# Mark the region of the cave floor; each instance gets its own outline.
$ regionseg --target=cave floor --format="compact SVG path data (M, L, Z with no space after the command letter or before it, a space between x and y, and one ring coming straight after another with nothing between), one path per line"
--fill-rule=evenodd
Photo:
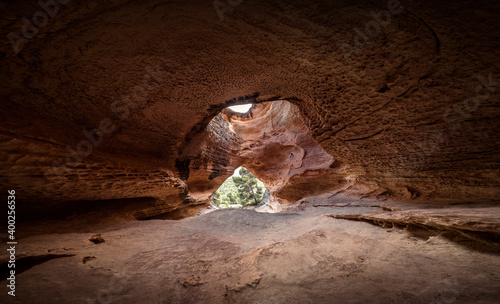
M370 214L387 218L387 212L380 207L339 205L335 207L309 204L295 211L271 214L245 210L219 210L183 220L120 221L106 226L92 227L85 231L69 229L23 237L18 242L18 266L25 271L17 275L15 302L11 296L6 300L18 303L486 303L498 303L500 296L500 255L498 250L487 250L488 244L482 238L469 237L461 239L444 230L433 230L427 226L400 226L394 221L371 221L367 219ZM98 232L105 241L99 244L90 243L89 238ZM355 221L335 217L364 213ZM468 213L457 207L456 214ZM444 219L434 214L434 219Z

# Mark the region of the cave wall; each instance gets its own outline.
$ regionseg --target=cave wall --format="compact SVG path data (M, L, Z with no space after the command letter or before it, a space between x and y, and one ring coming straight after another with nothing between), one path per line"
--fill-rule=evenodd
M189 164L186 176L186 181L189 192L189 196L198 201L207 201L211 196L226 179L233 174L234 170L241 165L241 161L237 156L242 143L242 139L234 133L228 121L227 122L219 113L210 121L205 130L196 133L195 137L180 151L180 159L184 159L184 162Z
M245 1L219 19L211 1L114 1L73 1L58 5L58 12L16 51L5 37L12 32L22 36L23 17L30 18L42 8L29 1L1 1L1 30L4 43L0 46L2 86L0 90L1 183L4 188L16 188L22 200L65 200L151 196L164 199L167 204L181 204L186 197L191 161L182 154L207 127L212 118L227 105L247 101L263 102L283 99L295 103L317 143L336 160L350 167L343 175L358 187L356 193L375 197L487 200L499 198L498 107L500 74L498 68L499 31L497 19L500 4L496 1L457 2L453 1L302 1L296 4L277 1ZM203 190L208 193L219 181ZM168 201L173 194L180 198Z

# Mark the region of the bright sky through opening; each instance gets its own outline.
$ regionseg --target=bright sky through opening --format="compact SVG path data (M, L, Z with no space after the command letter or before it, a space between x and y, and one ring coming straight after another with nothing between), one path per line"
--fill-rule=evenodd
M247 113L253 105L251 104L242 104L244 105L239 105L227 107L231 110L238 113Z

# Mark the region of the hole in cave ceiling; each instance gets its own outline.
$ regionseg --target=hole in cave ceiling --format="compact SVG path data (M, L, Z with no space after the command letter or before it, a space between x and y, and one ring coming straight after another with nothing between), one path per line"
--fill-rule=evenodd
M230 106L227 108L234 112L243 114L248 112L253 106L253 104L244 104L240 105Z

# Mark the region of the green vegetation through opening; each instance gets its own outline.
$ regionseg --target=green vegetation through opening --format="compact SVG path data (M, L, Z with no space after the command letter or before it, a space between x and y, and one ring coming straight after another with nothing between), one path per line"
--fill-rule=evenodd
M216 208L244 208L250 206L258 206L265 203L265 201L269 199L269 192L261 181L256 178L249 170L243 167L239 167L235 171L233 175L226 180L212 196L211 205Z

